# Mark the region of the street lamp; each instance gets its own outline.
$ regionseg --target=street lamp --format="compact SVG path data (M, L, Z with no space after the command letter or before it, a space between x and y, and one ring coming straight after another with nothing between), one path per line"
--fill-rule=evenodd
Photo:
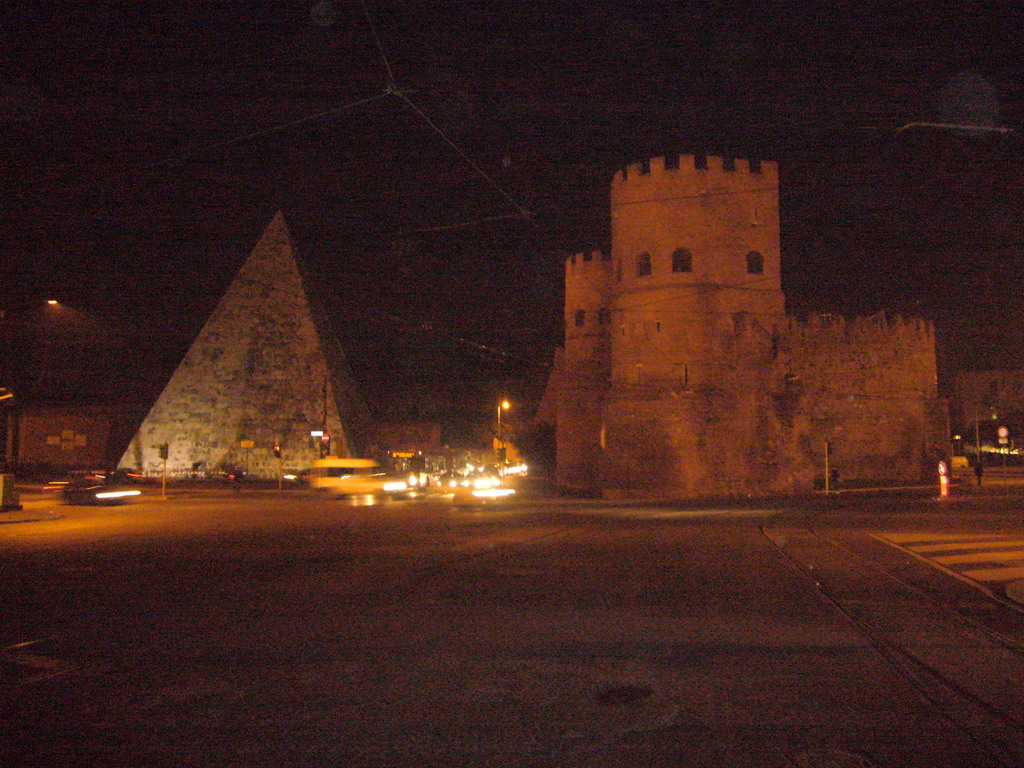
M982 417L977 409L975 411L974 423L975 433L975 462L980 464L981 457L980 452L980 438L979 423ZM988 408L988 417L994 420L998 417L994 409Z
M506 399L504 399L499 402L497 409L497 429L500 455L499 460L504 461L505 448L504 444L502 428L502 411L510 409L510 402Z

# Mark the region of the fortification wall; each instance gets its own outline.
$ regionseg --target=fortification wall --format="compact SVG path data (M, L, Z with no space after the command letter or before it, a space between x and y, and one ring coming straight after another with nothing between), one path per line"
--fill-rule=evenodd
M797 450L797 443L785 407L785 383L781 393L773 391L774 328L761 325L753 317L735 317L731 329L721 328L714 338L715 358L691 376L689 382L664 380L628 384L614 383L605 408L607 439L605 486L606 495L641 495L679 497L707 495L739 495L791 490L798 476L811 474Z
M935 464L947 453L946 425L936 423L944 409L938 407L934 328L929 322L881 314L850 320L833 316L818 316L801 323L791 319L779 335L780 361L800 391L799 428L802 452L815 466L816 474L823 477L825 442L831 446L830 469L840 482L910 481L933 477Z
M929 323L880 315L850 321L820 316L803 323L787 318L776 326L763 326L755 317L735 316L731 330L722 329L714 338L715 360L683 385L678 381L614 382L603 411L606 436L604 487L606 494L669 496L727 495L808 490L824 482L826 441L833 447L829 462L835 480L847 483L904 482L932 478L936 462L946 454L944 410L936 392L934 330Z
M610 340L611 319L608 301L612 275L610 255L595 251L574 254L566 260L564 382L560 389L556 433L558 458L556 479L562 485L580 488L597 488L600 484L602 411L609 380Z

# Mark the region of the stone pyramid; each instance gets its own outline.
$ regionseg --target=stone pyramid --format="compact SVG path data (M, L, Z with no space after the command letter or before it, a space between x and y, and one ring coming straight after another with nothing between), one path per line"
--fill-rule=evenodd
M331 454L341 456L360 455L369 420L349 374L344 355L306 289L283 214L276 213L140 427L119 464L154 476L163 472L160 445L168 445L167 469L169 477L237 468L254 478L276 478L279 464L272 450L280 445L284 471L301 471L320 456L320 440L310 433L324 429L330 437Z

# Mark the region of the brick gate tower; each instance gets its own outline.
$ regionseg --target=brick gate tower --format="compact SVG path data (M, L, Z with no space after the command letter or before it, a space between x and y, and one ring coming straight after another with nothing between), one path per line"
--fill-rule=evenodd
M837 451L831 463L854 482L919 479L931 472L931 462L946 453L944 404L936 396L934 332L926 322L879 316L851 321L825 317L799 321L786 316L781 281L778 167L774 162L699 155L671 155L630 165L615 174L610 190L612 247L610 253L577 253L566 261L565 362L557 421L557 480L564 485L617 494L683 497L781 492L811 488L821 477L826 443Z

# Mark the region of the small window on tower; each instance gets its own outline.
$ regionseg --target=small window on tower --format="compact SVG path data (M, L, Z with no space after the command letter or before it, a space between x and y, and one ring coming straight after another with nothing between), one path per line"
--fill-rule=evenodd
M651 256L648 252L644 252L639 255L637 262L637 276L644 276L652 274L652 261Z
M672 271L675 273L685 273L692 272L692 254L688 249L680 248L674 251L672 257Z
M764 270L764 257L757 251L749 251L746 257L747 269L748 274L763 274Z
M575 327L582 327L585 323L586 314L585 310L577 310L575 313Z
M611 318L611 311L606 308L600 308L598 311L598 325L606 325L610 324Z

